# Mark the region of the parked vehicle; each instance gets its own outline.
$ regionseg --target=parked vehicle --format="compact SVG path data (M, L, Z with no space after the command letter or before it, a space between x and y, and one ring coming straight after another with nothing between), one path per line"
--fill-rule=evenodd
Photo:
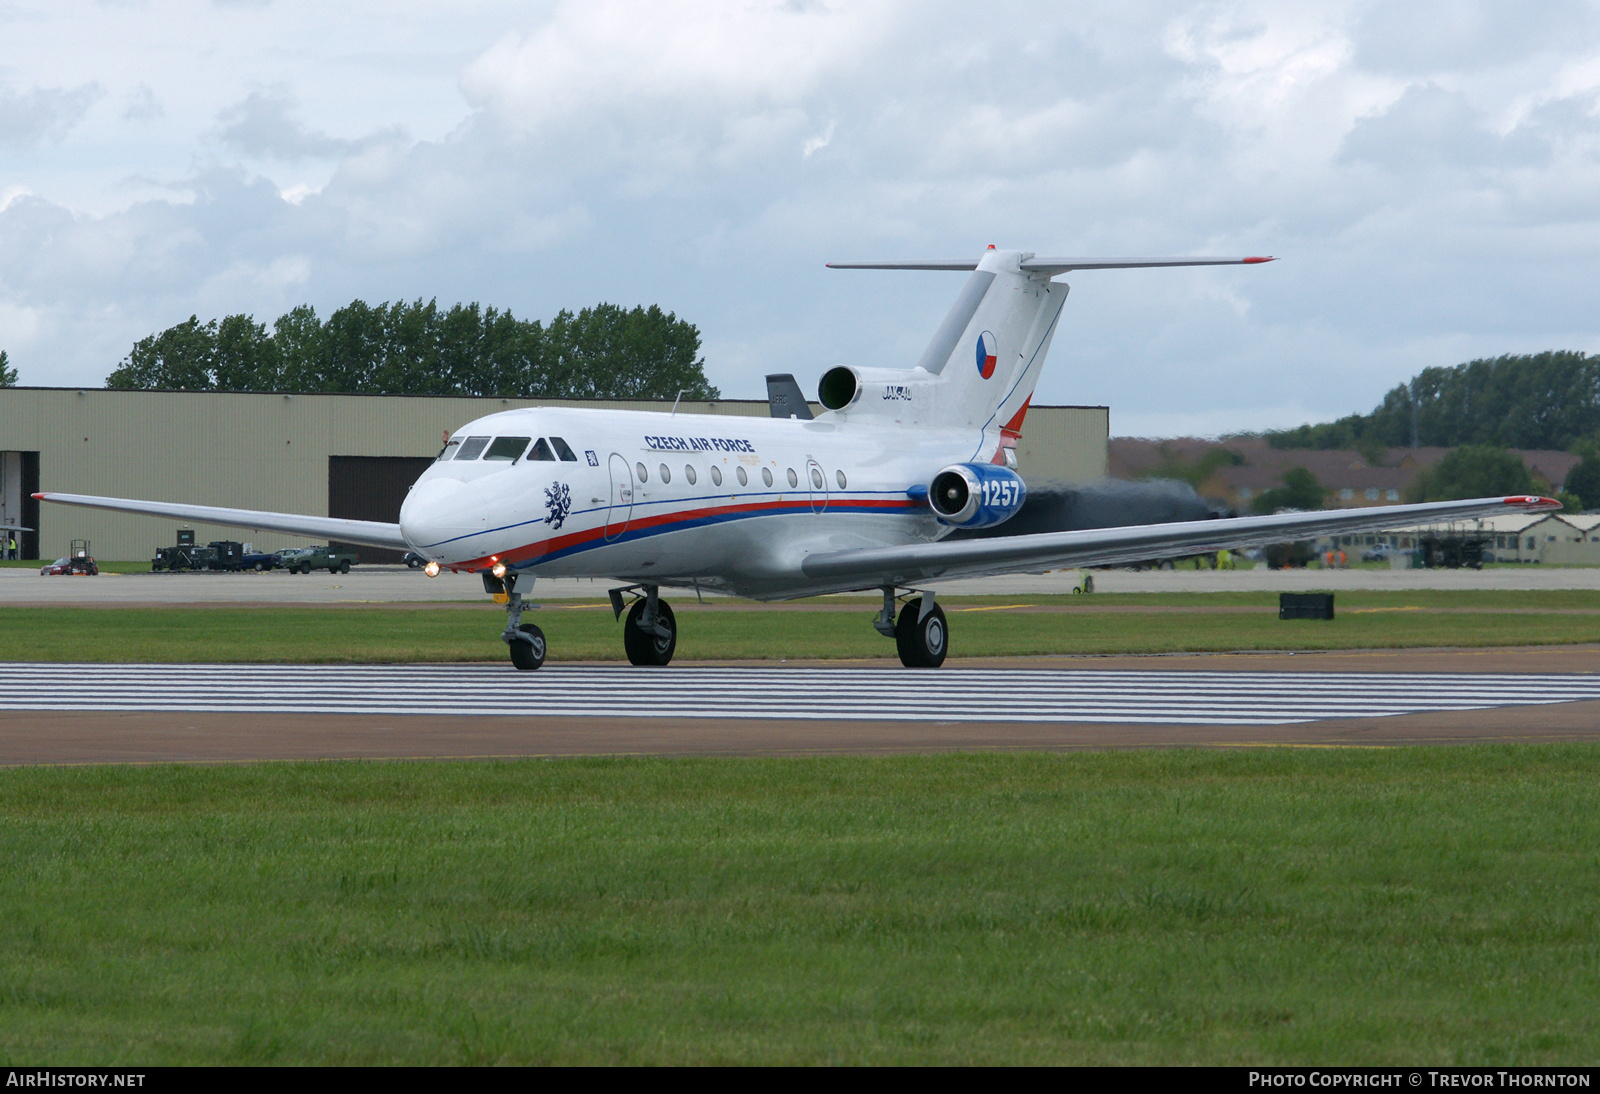
M426 565L427 559L413 552L408 551L403 555L402 562L409 568L414 569L418 569Z
M245 544L237 541L212 541L207 546L211 553L207 561L207 568L216 571L238 571L245 568L243 561Z
M158 548L152 561L152 572L188 570L196 568L191 557L191 552L196 549L191 546L180 545L176 546Z
M326 546L315 546L282 552L283 563L290 573L309 573L314 569L326 569L331 573L349 573L351 566L360 561L355 552L345 551L335 551Z
M1361 558L1365 562L1378 562L1389 561L1391 557L1398 553L1395 548L1386 543L1378 543L1363 551Z
M70 542L69 555L43 567L39 570L42 576L67 575L96 576L100 571L90 552L90 541L86 539L75 539Z
M68 555L42 567L40 573L45 576L66 576L70 575L93 576L98 575L99 569L94 559L87 555Z
M262 572L272 570L278 566L276 553L254 552L244 553L241 559L241 568Z
M1270 569L1305 568L1314 556L1311 541L1294 541L1270 544L1262 548L1262 555Z

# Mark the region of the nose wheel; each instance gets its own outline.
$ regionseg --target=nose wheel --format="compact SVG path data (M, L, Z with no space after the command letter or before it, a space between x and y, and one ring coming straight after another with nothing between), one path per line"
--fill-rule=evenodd
M517 670L535 670L541 667L546 659L547 647L545 636L541 628L534 624L520 622L525 607L519 584L530 587L535 579L532 575L519 575L508 570L502 578L498 578L488 571L482 571L484 589L506 604L508 615L507 625L501 636L508 646L510 659Z
M546 641L543 631L535 624L519 624L518 631L522 637L508 640L510 658L515 667L520 670L534 670L540 668L544 662L546 654Z

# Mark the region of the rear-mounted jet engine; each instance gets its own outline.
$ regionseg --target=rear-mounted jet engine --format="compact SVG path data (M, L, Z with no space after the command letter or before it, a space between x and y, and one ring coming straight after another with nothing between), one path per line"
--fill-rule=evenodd
M959 464L947 467L935 475L928 490L929 503L940 520L944 523L967 529L985 528L1000 524L1016 514L1025 502L1026 487L1019 475L1004 466L983 464Z

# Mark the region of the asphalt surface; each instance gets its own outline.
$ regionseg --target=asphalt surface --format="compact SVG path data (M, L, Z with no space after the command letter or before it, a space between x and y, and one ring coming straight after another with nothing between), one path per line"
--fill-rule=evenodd
M616 719L679 717L712 720L751 720L1068 723L1120 722L1171 725L1277 725L1337 718L1386 716L1600 700L1600 674L1568 674L1231 671L967 666L965 671L908 673L904 668L820 666L667 667L644 671L625 665L548 664L541 672L516 672L502 664L388 665L204 664L76 664L43 674L36 663L0 664L0 710L294 713L317 717L379 710L395 716L458 715Z
M1166 747L1375 747L1403 745L1600 740L1600 700L1577 697L1600 685L1600 645L1495 649L1142 657L1003 659L949 663L937 673L826 666L828 672L884 673L900 691L932 687L931 680L977 673L992 687L995 673L1050 672L1100 677L1100 695L1142 701L1154 674L1173 693L1234 674L1239 687L1267 677L1281 690L1298 673L1325 685L1328 677L1375 688L1391 676L1403 701L1387 713L1322 711L1316 720L1272 723L1231 717L1223 705L1203 719L1131 720L1107 712L1098 720L1011 720L1005 709L955 717L912 720L871 710L869 697L848 717L784 717L761 711L722 710L687 718L658 702L655 682L662 670L629 670L603 665L608 709L598 713L401 713L380 698L369 707L337 713L248 709L18 710L0 711L0 765L354 759L513 757L621 754L690 755L798 755L1008 749L1058 750ZM161 674L205 670L205 666L27 666L40 682L36 694L59 691L82 696L116 693L110 669L140 670L159 692ZM420 684L441 668L483 672L481 692L496 701L534 675L488 666L414 666ZM795 694L818 664L760 670L770 694ZM275 666L283 671L282 696L291 701L308 691L295 682L314 667ZM1432 698L1404 713L1408 678L1421 675ZM542 686L559 691L561 678L587 666L556 666ZM722 666L684 666L678 675L713 674ZM1460 703L1450 703L1452 679L1460 684ZM64 687L45 686L45 678L59 678Z

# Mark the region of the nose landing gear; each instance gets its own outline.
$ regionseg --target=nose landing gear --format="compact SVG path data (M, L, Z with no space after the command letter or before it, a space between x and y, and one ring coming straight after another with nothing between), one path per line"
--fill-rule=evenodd
M537 670L544 663L547 650L546 640L541 628L534 624L520 622L525 605L518 587L521 578L530 589L535 579L532 575L521 575L508 570L503 578L496 578L486 570L482 575L485 589L498 597L505 596L508 615L507 625L501 636L508 645L511 662L518 670Z
M669 664L675 651L677 634L674 614L667 602L659 598L659 586L645 585L611 590L609 594L615 617L620 619L624 609L623 594L637 590L644 591L628 610L624 631L624 648L631 664L641 666L664 666Z

